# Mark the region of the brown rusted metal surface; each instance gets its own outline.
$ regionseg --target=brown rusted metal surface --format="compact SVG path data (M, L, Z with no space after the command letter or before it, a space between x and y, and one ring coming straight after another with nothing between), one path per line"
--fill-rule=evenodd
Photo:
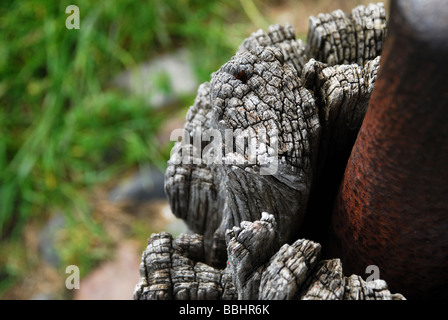
M391 1L389 29L378 77L367 113L347 165L332 218L333 239L332 255L340 257L347 273L364 274L367 265L378 265L381 279L386 280L391 290L399 292L408 298L448 298L448 43L448 9L444 1Z

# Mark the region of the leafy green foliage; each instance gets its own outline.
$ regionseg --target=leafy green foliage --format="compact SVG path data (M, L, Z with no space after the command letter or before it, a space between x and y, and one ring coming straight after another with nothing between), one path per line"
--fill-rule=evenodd
M65 29L65 9L71 2L42 1L14 1L1 3L0 66L1 81L0 88L1 109L0 114L0 177L2 184L0 191L0 233L10 232L13 224L19 233L24 221L32 214L67 204L81 188L106 179L121 166L129 166L148 161L162 161L155 146L154 134L162 121L152 109L146 108L142 97L132 97L105 89L111 76L120 70L132 67L158 53L182 46L190 48L198 57L198 74L206 77L235 50L224 29L229 12L237 9L226 2L210 1L144 1L138 2L127 0L101 2L77 1L76 5L80 8L81 27L78 31ZM162 76L159 82L165 91L171 89Z
M247 32L239 2L229 1L166 0L62 1L43 0L29 1L16 0L0 2L0 238L3 242L0 251L3 257L0 261L0 283L9 275L19 276L18 268L8 266L8 261L19 260L14 244L6 245L5 241L20 239L24 225L31 219L41 220L56 211L64 212L70 217L72 232L76 239L84 239L66 243L66 251L62 251L65 260L89 265L105 256L102 249L89 251L99 239L104 239L102 231L92 220L85 194L91 186L106 181L125 168L149 162L164 167L170 149L158 143L155 136L167 115L146 105L143 97L126 94L110 87L110 79L120 71L130 68L161 53L171 51L181 47L186 48L193 54L195 68L199 82L209 80L210 73L214 71L233 54ZM65 8L73 3L80 8L80 29L67 30ZM172 89L163 75L153 81L165 93ZM73 226L78 223L81 227L76 232ZM185 102L185 97L180 97L180 102Z

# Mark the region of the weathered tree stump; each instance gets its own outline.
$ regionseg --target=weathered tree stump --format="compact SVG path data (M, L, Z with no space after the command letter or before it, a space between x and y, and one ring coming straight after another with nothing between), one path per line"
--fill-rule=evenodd
M140 269L141 279L135 290L134 299L405 299L401 294L391 294L385 280L364 281L360 275L344 274L343 260L328 255L328 239L333 202L344 174L346 164L364 119L380 66L380 56L386 35L386 14L382 3L356 7L348 15L339 10L311 18L307 43L296 40L292 26L272 25L266 32L259 30L245 40L234 57L211 76L211 80L201 85L194 104L188 112L182 138L173 148L166 173L165 188L173 213L187 223L193 234L184 234L175 239L168 233L153 234L143 255ZM250 153L254 143L257 152Z
M266 211L275 216L282 242L292 241L296 239L304 218L310 196L315 186L326 184L317 181L325 172L339 170L342 177L344 166L334 167L332 158L345 157L340 162L345 164L365 113L379 64L379 58L386 31L385 9L382 4L356 7L348 16L340 10L312 19L308 38L314 39L304 47L300 40L295 40L292 26L271 26L266 33L258 31L245 40L235 56L219 70L212 75L211 81L200 86L195 104L189 110L185 127L186 136L174 146L166 173L166 191L174 214L185 220L192 231L204 235L207 263L216 266L224 266L226 259L225 231L242 222L258 220L260 212ZM241 163L242 152L229 144L221 144L224 163L205 163L204 157L214 150L193 141L207 129L216 129L224 138L229 130L252 130L256 133L266 132L266 143L258 149L257 160L276 154L277 170L272 174L261 174L268 169L258 161ZM352 64L328 65L315 59L306 52L314 53L316 57L333 64L346 62ZM350 54L342 55L351 47L355 48ZM324 48L324 53L319 53L315 47Z

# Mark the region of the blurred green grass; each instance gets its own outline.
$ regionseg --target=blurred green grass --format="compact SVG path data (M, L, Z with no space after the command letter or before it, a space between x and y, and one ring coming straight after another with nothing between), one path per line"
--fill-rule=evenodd
M67 264L91 264L105 257L104 248L94 251L92 243L107 242L107 237L99 226L92 221L86 195L92 186L106 181L127 168L149 162L163 169L169 154L169 147L157 143L156 134L170 114L145 106L145 97L127 94L109 86L110 79L119 72L131 68L159 54L186 47L192 54L195 72L200 82L209 80L210 74L231 57L247 33L249 23L247 17L260 20L256 8L250 0L243 9L240 2L231 1L159 0L134 1L128 0L102 1L15 1L0 2L0 261L0 294L17 279L24 275L30 263L19 244L24 226L31 221L42 221L53 212L63 212L71 220L73 239L66 237L64 256ZM80 30L67 30L65 8L73 3L80 8Z

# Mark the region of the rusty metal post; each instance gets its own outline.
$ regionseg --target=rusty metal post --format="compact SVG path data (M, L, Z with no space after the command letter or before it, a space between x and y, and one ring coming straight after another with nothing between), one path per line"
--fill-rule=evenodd
M365 274L367 265L375 265L379 267L381 278L387 281L391 290L402 293L408 298L448 298L448 7L445 0L434 0L391 0L389 28L378 76L367 113L348 162L332 217L333 240L332 255L340 257L347 273Z

